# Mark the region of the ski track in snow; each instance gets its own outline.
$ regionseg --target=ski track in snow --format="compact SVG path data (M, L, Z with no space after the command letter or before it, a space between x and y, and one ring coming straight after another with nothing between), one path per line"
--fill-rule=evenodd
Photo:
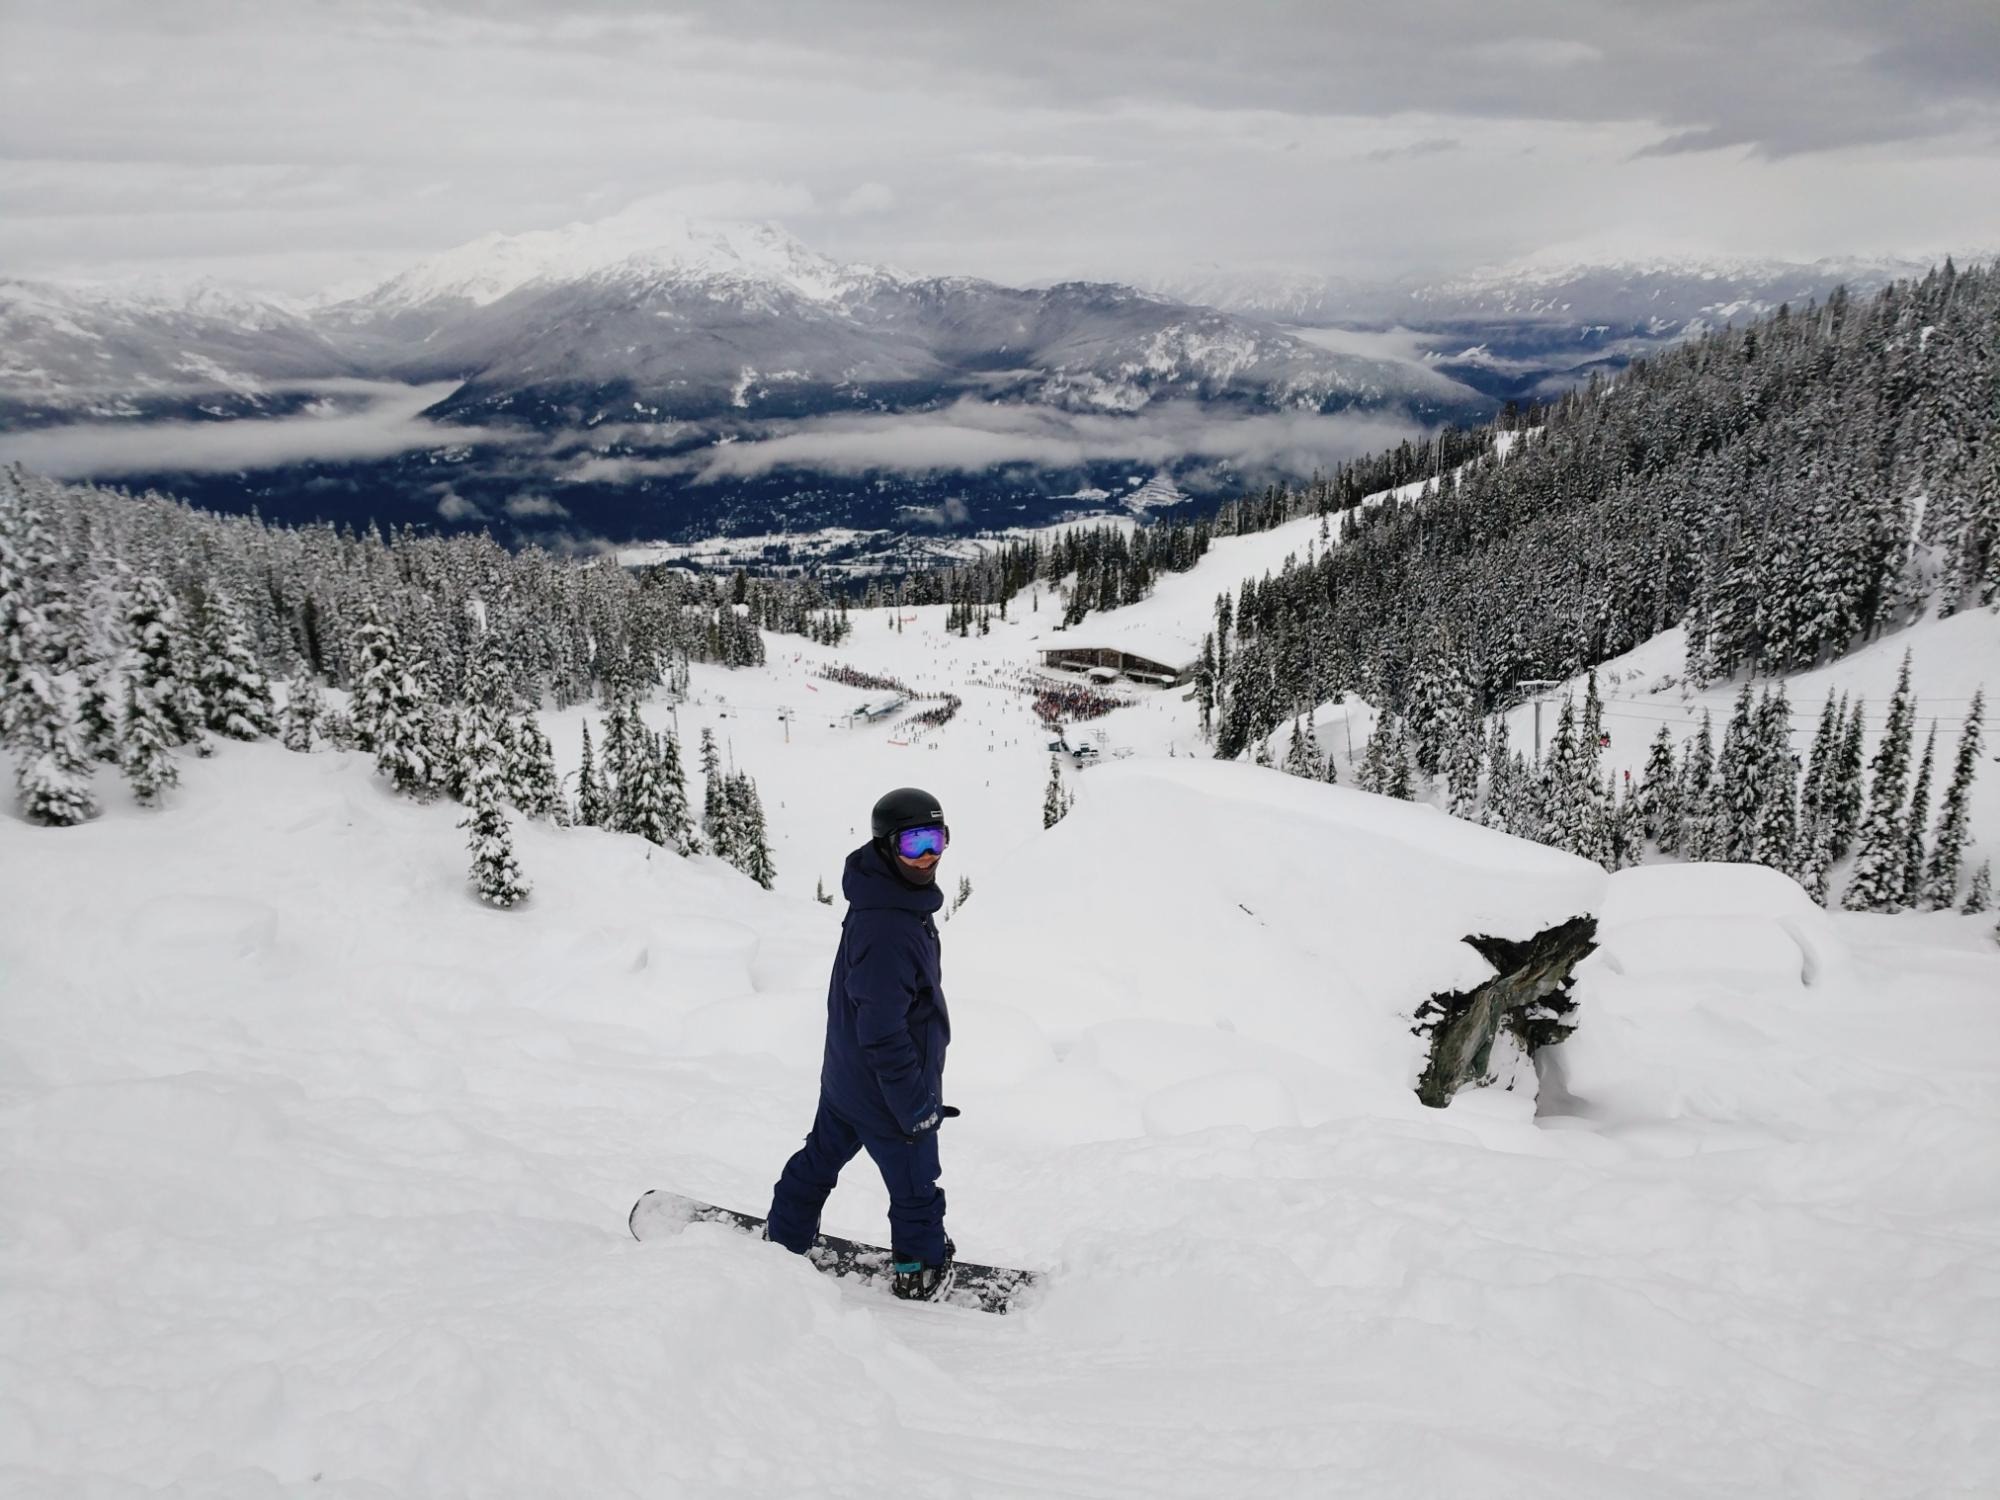
M691 774L704 724L757 779L772 821L780 890L596 830L516 829L532 902L503 914L470 899L457 809L396 800L359 757L227 744L152 813L100 777L106 816L76 830L0 827L0 1490L11 1496L864 1496L1980 1496L2000 1489L1993 1390L2000 1357L2000 971L1987 918L1824 914L1770 872L1720 866L1647 868L1605 879L1441 815L1241 768L1194 767L1193 707L1172 690L1082 727L1134 760L1066 776L1078 808L1046 835L1038 817L1050 760L1023 696L976 682L1012 667L1058 615L1049 596L984 637L945 637L941 608L862 613L841 648L769 636L765 669L695 669L690 701L646 715L679 728ZM780 1250L707 1226L643 1247L624 1233L631 1200L662 1185L755 1211L810 1120L837 907L817 905L880 789L910 781L940 792L954 829L944 882L971 875L971 902L941 929L955 1024L945 1178L954 1233L968 1256L1052 1270L1044 1300L1012 1318L900 1304L823 1279ZM1411 1096L1404 986L1430 984L1438 936L1492 901L1525 913L1572 890L1600 893L1604 946L1580 974L1580 1026L1542 1095L1480 1089L1430 1112ZM835 660L966 698L943 731L845 727L863 693L812 675ZM1993 617L1905 632L1936 681L1977 668ZM879 1240L883 1190L858 1161L828 1208L827 1229ZM1367 903L1409 887L1433 902L1400 922ZM572 766L582 715L542 720ZM1203 564L1192 628L1223 582ZM1264 567L1270 539L1240 538L1243 565Z

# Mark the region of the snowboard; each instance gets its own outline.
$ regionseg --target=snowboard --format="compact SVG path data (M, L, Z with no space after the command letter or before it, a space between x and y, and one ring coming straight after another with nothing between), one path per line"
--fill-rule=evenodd
M664 1190L650 1190L638 1199L627 1220L633 1237L642 1242L677 1234L691 1223L714 1223L761 1239L766 1220ZM1040 1283L1034 1272L956 1260L950 1264L947 1290L931 1301L1003 1315L1021 1304ZM807 1252L807 1257L820 1272L845 1280L851 1280L889 1294L893 1276L891 1251L881 1247L822 1233Z

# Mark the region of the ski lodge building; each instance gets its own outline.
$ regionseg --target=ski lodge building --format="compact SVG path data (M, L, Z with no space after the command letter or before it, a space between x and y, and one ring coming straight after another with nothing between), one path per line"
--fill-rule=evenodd
M1199 643L1185 641L1178 633L1133 622L1093 630L1094 621L1088 618L1076 626L1036 637L1031 644L1048 668L1077 673L1100 685L1123 679L1158 687L1175 686L1190 680L1199 655Z

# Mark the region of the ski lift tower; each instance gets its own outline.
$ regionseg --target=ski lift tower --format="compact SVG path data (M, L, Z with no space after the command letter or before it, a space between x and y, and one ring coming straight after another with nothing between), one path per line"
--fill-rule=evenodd
M1551 690L1562 685L1562 679L1525 679L1517 682L1516 687L1530 690L1533 694L1535 759L1539 763L1542 741L1542 708Z

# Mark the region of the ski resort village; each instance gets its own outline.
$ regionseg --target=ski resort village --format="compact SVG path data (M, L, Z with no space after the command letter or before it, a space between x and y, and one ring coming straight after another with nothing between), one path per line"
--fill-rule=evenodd
M2000 1471L2000 38L1979 6L1672 6L956 5L244 4L0 1L0 1500L1995 1500Z

